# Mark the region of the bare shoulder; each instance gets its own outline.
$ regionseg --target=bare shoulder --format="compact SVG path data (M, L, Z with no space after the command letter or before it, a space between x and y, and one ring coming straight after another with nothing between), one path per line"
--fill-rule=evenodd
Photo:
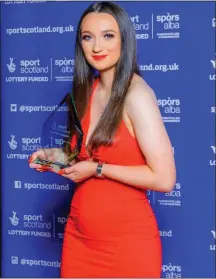
M133 89L141 87L140 88L147 90L150 90L151 92L152 89L144 79L140 76L136 74L135 73L131 81L131 83L129 89L131 91L133 91Z
M126 109L131 106L136 105L148 106L149 102L157 104L157 100L156 95L154 91L146 81L141 77L135 74L133 78L129 87L126 99L125 98L125 103Z
M143 78L137 75L134 75L128 90L124 105L123 116L125 123L132 135L139 133L138 130L144 130L143 125L149 126L152 121L162 124L162 120L155 93L154 91L147 83ZM144 128L147 129L149 128Z

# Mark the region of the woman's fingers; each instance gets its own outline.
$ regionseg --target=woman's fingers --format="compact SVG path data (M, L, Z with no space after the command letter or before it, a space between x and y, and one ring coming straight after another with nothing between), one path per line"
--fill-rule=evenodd
M46 166L43 166L43 165L34 169L36 169L36 171L41 172L52 171L52 169Z
M37 158L41 158L41 159L46 157L45 154L46 153L42 150L38 150L38 151L32 153L32 154L29 159L29 163L30 163L36 160Z
M66 175L73 173L74 171L74 165L73 165L69 167L66 167L64 170L64 174L68 174Z
M41 165L33 163L29 163L29 167L32 168L37 169L38 168L39 169Z

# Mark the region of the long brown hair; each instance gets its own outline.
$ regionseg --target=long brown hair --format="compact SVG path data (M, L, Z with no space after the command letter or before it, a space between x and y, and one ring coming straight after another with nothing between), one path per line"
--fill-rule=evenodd
M100 13L107 13L113 16L117 20L121 35L121 55L116 67L114 78L111 91L111 96L95 130L89 140L89 145L92 149L100 146L101 145L108 145L112 144L112 139L122 118L123 106L126 95L134 73L139 74L136 56L137 55L135 31L132 23L128 15L121 7L114 3L108 2L98 2L89 6L82 15L78 24L75 48L75 68L72 92L80 121L85 113L87 108L95 75L95 70L87 62L84 55L81 43L81 24L84 17L88 14L93 12Z

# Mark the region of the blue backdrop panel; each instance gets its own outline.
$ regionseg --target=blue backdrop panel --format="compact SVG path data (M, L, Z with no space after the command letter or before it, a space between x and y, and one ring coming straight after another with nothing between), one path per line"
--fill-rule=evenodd
M83 11L92 2L77 2L19 1L5 1L1 3L2 19L2 70L2 149L2 235L3 277L58 277L61 257L61 247L64 228L73 191L73 183L52 173L38 173L28 167L29 154L41 146L41 128L43 123L53 110L65 93L70 90L73 78L75 33L78 21ZM215 161L215 137L214 132L215 110L215 27L214 2L118 2L129 14L136 30L139 67L144 78L155 91L162 116L173 146L177 170L177 179L175 187L171 193L161 193L148 191L149 200L156 214L163 244L163 258L162 275L166 278L197 277L215 277L215 194L214 183Z

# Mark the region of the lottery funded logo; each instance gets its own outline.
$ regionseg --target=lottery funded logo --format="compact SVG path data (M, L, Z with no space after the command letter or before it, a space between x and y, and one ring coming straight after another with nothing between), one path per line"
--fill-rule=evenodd
M168 264L166 264L162 265L162 270L163 276L161 277L168 278L181 278L182 276L182 267L179 265L174 265L170 263Z
M150 23L149 21L145 21L141 19L139 15L135 15L135 16L130 17L131 21L133 22L134 28L136 32L136 39L138 40L149 39L150 37L151 32L150 27Z
M181 206L181 200L182 196L181 189L181 185L180 183L176 183L174 189L170 192L165 193L161 193L157 192L156 195L157 196L156 203L157 203L162 206L172 206L177 207Z
M54 67L55 79L57 82L66 81L71 81L73 80L73 76L74 70L75 61L74 59L70 59L65 58L61 59L56 59L54 62Z
M6 156L8 160L9 159L28 159L29 155L30 154L17 153L16 148L17 150L18 144L18 143L15 135L11 135L9 140L7 141L8 143L10 152L8 152Z
M50 78L50 67L46 64L42 62L39 58L27 60L16 60L15 58L11 57L10 57L8 62L6 65L8 71L8 75L6 77L6 82L10 83L17 82L25 83L26 82L48 82Z
M42 148L41 143L41 137L26 137L20 138L22 139L18 141L16 137L16 135L12 135L11 133L10 138L8 141L8 146L10 151L11 152L7 153L7 159L28 159L29 155L38 150ZM17 153L17 149L19 153Z
M169 97L166 99L158 99L157 101L158 105L161 109L162 117L164 122L167 123L179 123L180 121L180 99L172 99Z
M18 236L16 235L23 236L27 236L44 237L48 238L52 236L52 221L48 220L46 220L42 214L29 214L21 215L17 213L19 212L13 211L12 212L11 216L9 216L9 223L10 227L8 230L8 235L13 236Z
M180 15L178 14L173 14L167 13L165 14L156 16L156 27L158 32L156 34L157 38L160 39L176 39L180 38Z

